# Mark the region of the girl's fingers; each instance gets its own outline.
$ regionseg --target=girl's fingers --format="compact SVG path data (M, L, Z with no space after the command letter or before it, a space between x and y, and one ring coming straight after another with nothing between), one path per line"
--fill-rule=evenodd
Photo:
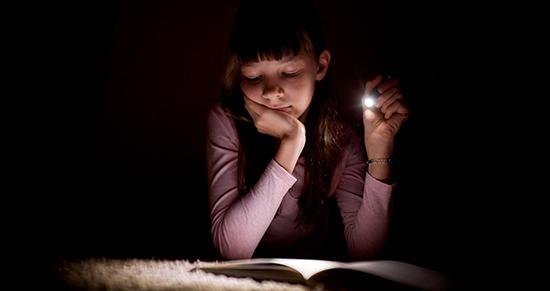
M394 103L389 106L388 106L384 112L384 118L386 119L390 119L390 118L396 111L399 106L399 104L398 103Z
M399 108L402 106L400 102L393 102L393 103L386 107L386 109L382 111L384 113L384 117L385 119L389 119L394 113L398 112Z
M367 81L365 87L365 91L364 93L365 95L370 93L375 87L379 85L382 80L382 76L381 75L377 75L374 79Z
M402 94L397 91L395 93L387 98L378 104L381 111L386 111L388 107L394 103L397 100L402 98Z
M399 93L399 90L396 88L391 88L387 90L377 98L376 103L376 107L379 108L383 106L387 101L385 101L397 93Z

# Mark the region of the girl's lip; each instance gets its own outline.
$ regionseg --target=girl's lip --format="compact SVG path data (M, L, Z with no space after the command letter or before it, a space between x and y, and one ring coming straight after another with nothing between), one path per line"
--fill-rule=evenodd
M290 104L289 106L277 107L271 107L271 109L282 111L284 111L288 110L292 107Z

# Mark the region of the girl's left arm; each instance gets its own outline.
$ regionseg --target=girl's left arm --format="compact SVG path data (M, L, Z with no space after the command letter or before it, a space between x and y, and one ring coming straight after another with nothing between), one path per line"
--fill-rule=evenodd
M353 134L342 156L342 167L335 174L336 189L334 191L344 224L344 232L350 257L357 260L366 260L375 258L382 250L388 234L390 201L394 186L380 181L375 178L366 171L367 166L365 155L361 146L361 140Z

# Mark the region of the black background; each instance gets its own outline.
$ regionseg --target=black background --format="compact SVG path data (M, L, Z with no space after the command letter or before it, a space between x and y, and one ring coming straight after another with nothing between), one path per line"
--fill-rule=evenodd
M24 52L33 66L32 83L25 88L36 102L23 122L33 134L22 150L26 163L20 166L28 171L25 187L31 194L21 194L31 218L29 247L51 262L91 257L197 259L217 259L211 242L208 213L204 142L206 134L206 109L219 97L226 45L237 2L233 1L185 1L121 1L53 4L37 8L26 27L37 37ZM494 97L485 89L498 78L489 76L495 71L492 41L500 32L480 23L482 12L472 11L469 6L414 4L379 1L318 1L332 58L331 68L342 118L352 126L358 126L360 121L358 98L364 81L378 72L398 77L413 114L400 133L397 148L395 215L386 256L460 274L473 273L494 259L494 235L501 232L500 217L485 206L498 190L486 175L495 165L493 136L498 134L497 119L488 117L485 109ZM474 258L478 267L469 265Z

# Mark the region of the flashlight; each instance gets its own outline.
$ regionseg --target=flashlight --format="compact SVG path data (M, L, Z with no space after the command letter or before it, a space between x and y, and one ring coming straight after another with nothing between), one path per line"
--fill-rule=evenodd
M368 108L373 108L380 94L377 90L378 86L377 86L366 96L363 99L363 105Z
M381 93L378 92L378 87L384 83L392 77L390 76L383 76L382 79L378 85L372 89L372 90L368 95L363 98L362 102L365 108L374 108L377 100Z

